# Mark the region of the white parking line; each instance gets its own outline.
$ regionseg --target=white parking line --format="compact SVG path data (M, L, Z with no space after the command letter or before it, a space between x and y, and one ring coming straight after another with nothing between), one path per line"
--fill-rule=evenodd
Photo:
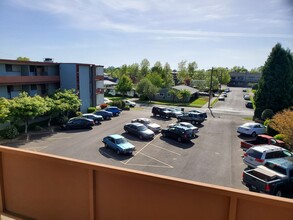
M170 168L172 168L174 167L166 163L155 158L145 154L141 152L139 153L154 160L165 165Z
M151 165L137 164L128 163L127 165L129 166L134 165L132 166L137 166L150 167L165 168L172 168L174 167L165 166L155 165Z
M25 150L34 151L39 151L44 149L48 147L49 146L42 146L40 147L34 147L24 148Z
M179 156L180 156L182 155L178 153L167 149L161 147L156 145L152 144L154 147L159 148L161 149L169 152L175 154Z
M130 162L133 158L145 148L153 142L158 136L157 134L152 141L147 143L144 147L135 153L132 158L131 158L127 161L124 163L126 164Z

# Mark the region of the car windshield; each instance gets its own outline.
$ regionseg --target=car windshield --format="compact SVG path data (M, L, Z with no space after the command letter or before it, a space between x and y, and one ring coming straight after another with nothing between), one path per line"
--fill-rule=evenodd
M118 138L120 139L116 139L116 143L118 144L122 144L127 142L128 141L124 138Z
M144 126L139 126L136 128L140 131L143 131L148 129Z

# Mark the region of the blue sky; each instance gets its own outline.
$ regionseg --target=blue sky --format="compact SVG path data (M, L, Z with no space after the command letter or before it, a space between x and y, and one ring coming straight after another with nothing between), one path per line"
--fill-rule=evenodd
M46 0L0 0L0 59L15 59L20 56L28 57L33 61L41 61L46 57L54 58L54 62L76 62L118 67L124 64L140 63L146 57L152 65L158 60L164 65L167 61L173 69L177 69L179 62L183 60L190 62L196 61L200 69L208 69L212 67L224 67L243 66L248 69L263 66L275 43L281 43L283 47L293 50L293 0L208 0L202 1L194 0Z

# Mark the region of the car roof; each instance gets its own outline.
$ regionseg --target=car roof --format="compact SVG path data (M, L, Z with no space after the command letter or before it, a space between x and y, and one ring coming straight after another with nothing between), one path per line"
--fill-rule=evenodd
M128 123L136 126L144 126L144 125L138 122L134 122L132 123Z
M283 150L283 148L277 146L271 145L258 145L260 146L256 146L249 148L260 152L271 151L276 151Z
M117 134L113 134L111 135L107 135L110 137L116 139L125 138L121 135Z
M293 169L293 157L282 157L284 158L279 158L271 159L266 162L269 162L285 168L290 168L292 167Z

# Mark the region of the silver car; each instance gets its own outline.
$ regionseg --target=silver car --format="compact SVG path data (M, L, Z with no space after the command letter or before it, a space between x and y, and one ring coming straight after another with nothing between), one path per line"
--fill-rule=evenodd
M159 132L161 131L161 126L158 124L151 122L151 120L147 118L136 118L138 119L134 119L131 121L132 123L136 122L140 123L144 125L148 128L154 132L158 133Z

